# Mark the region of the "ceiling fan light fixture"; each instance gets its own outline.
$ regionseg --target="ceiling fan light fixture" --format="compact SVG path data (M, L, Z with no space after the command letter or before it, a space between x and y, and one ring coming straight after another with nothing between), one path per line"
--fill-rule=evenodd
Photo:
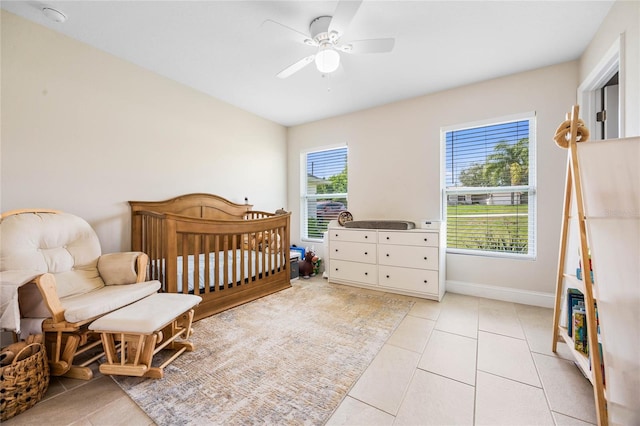
M315 61L317 69L322 73L331 73L337 70L339 66L340 62L340 54L329 45L324 45L319 48L318 52L315 57Z
M67 16L65 14L58 10L50 7L43 7L42 10L43 15L52 21L56 22L61 23L65 22L67 20Z

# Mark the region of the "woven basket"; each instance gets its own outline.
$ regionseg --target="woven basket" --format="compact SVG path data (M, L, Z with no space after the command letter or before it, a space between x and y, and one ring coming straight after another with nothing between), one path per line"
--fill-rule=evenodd
M3 367L0 379L0 412L1 421L4 421L30 408L42 399L47 390L49 382L49 368L45 348L39 343L33 343L28 345L17 354L15 359L19 358L20 353L30 348L35 353L28 357Z

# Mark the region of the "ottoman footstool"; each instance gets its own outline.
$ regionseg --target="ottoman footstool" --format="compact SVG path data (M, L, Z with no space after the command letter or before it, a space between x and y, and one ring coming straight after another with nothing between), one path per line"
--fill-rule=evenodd
M194 350L193 343L186 341L192 334L191 326L194 314L194 307L200 303L201 297L193 295L181 294L157 293L101 317L90 324L89 329L100 334L105 352L106 362L100 365L100 372L107 375L122 375L157 378L162 378L165 367L184 352ZM152 367L152 359L155 354L165 348L177 351L159 367Z

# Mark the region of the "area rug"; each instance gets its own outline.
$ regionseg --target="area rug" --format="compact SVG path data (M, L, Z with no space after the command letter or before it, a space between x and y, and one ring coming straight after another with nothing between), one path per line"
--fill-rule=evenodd
M117 383L158 425L324 424L414 304L408 298L336 285L317 279L297 281L291 288L196 322L192 339L197 350L182 355L165 369L165 378L158 380L113 376Z

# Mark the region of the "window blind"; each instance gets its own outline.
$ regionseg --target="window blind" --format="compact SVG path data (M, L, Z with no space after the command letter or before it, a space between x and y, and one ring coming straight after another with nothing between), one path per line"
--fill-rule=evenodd
M303 209L303 236L308 239L321 239L330 221L337 219L340 212L347 209L347 200L348 178L347 167L348 152L347 147L308 152L304 156L305 176L304 180Z
M531 142L533 138L533 118L449 130L444 133L445 154L444 187L447 227L447 251L479 254L524 256L531 257L535 255L535 188L532 173L534 162Z

